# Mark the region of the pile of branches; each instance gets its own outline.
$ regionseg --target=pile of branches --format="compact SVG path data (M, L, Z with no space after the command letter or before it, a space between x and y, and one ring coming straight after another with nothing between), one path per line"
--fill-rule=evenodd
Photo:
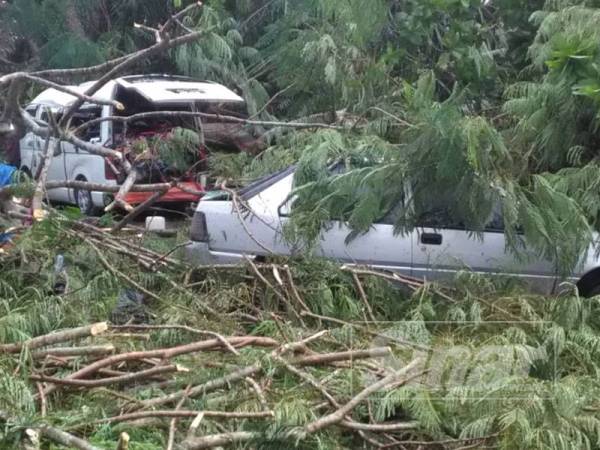
M132 227L113 234L98 225L52 216L24 231L17 245L1 256L0 302L7 313L0 318L0 420L4 428L0 443L33 450L49 443L82 449L132 449L259 448L426 448L454 450L460 448L538 448L565 436L577 436L576 448L591 448L599 409L593 392L600 392L596 374L599 301L568 297L546 298L525 294L518 285L502 287L466 273L451 287L435 286L416 279L365 268L341 266L319 259L252 261L236 266L192 267L177 257L183 245L175 239L147 236ZM445 384L445 373L478 372L477 358L499 348L525 354L533 372L475 384ZM48 290L56 280L50 273L56 251L65 258L62 290ZM117 311L124 290L135 292L127 304L136 308ZM533 348L546 352L539 362L533 362ZM450 352L444 360L445 349L460 350L460 359Z
M373 360L390 354L390 347L343 350L324 352L313 350L311 346L320 347L331 332L324 330L287 343L261 336L226 336L181 325L109 325L105 322L90 325L58 331L22 342L0 346L0 353L25 356L28 361L29 380L35 389L42 423L24 430L23 439L31 441L47 440L85 450L98 448L77 435L107 424L130 423L134 426L154 426L158 422L147 419L170 420L167 449L179 448L188 450L209 448L240 442L264 441L269 442L296 442L315 439L316 434L329 427L340 427L369 442L381 438L390 440L407 435L415 426L415 422L401 421L375 423L353 415L354 410L374 393L397 387L422 374L416 359L399 370L388 370ZM272 386L279 371L293 377L313 391L315 419L302 426L272 433L267 432L269 423L275 423L274 400L277 390ZM108 388L117 401L107 417L71 425L65 431L43 422L45 418L53 415L52 405L73 393L91 398L98 388ZM315 378L307 369L317 367L335 376L335 371L352 369L357 377L363 372L373 375L376 381L354 393L349 399L338 397L328 390L326 383ZM255 397L255 402L239 401L241 407L224 410L190 409L185 402L219 391L232 389L240 383ZM124 338L147 342L152 340L151 334L167 330L176 330L186 337L186 343L166 348L126 351L114 342ZM199 367L219 359L213 353L226 354L230 362L225 375L200 382L190 372L198 372ZM138 390L149 386L160 386L169 393L139 401L127 393L134 389ZM263 422L261 427L253 426L254 431L227 431L227 426L217 425L228 421ZM198 432L199 425L213 420L221 433L203 434ZM256 363L244 365L241 352L248 347L253 348ZM119 449L127 448L128 434L123 432ZM183 389L177 381L183 374L187 380ZM15 420L6 412L1 412L5 421Z

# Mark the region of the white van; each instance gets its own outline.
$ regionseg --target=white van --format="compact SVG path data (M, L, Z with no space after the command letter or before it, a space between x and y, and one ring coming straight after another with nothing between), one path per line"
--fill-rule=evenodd
M244 99L220 84L209 82L200 82L190 78L161 75L136 75L122 77L109 82L95 94L94 98L118 101L124 105L124 111L118 111L111 106L84 104L71 120L71 127L74 128L92 119L116 115L128 116L144 112L165 110L210 112L241 117L246 116ZM239 125L189 118L159 118L134 122L125 127L119 122L105 121L87 129L87 135L82 139L116 149L126 145L134 137L163 133L175 127L202 130L204 144L223 143L223 136L230 136L234 146L244 142L252 144L253 139ZM125 176L116 172L114 167L101 156L91 154L66 142L61 142L58 153L52 159L48 174L48 181L78 180L101 184L118 185ZM86 214L94 214L111 201L110 195L100 192L92 192L66 188L56 188L48 191L49 200L77 205ZM54 89L47 89L35 98L25 109L33 118L47 122L49 110L58 120L62 112L76 99L72 96ZM35 174L41 166L45 140L29 131L20 141L21 170L29 174ZM161 202L194 202L198 200L198 196L174 188L161 198ZM152 193L131 193L130 197L124 200L131 204L140 203ZM190 183L192 190L199 191L203 188L193 174L186 174L185 182ZM82 92L91 86L93 81L69 88ZM162 182L166 179L152 179L137 182Z

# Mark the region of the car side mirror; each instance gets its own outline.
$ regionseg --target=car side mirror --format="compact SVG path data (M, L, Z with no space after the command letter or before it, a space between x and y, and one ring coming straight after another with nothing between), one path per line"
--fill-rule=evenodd
M289 197L286 200L278 206L278 215L281 217L289 217L290 215L292 206L297 197L298 196L294 195Z

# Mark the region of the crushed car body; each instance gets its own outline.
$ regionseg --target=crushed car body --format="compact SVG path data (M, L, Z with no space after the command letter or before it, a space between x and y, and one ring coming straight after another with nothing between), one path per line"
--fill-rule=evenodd
M153 183L177 181L178 187L173 187L161 197L160 202L196 202L204 190L201 173L205 165L208 148L214 146L223 147L239 151L251 151L260 146L260 138L255 138L242 124L220 121L214 117L202 118L197 116L170 114L162 116L154 114L131 121L117 120L101 120L115 116L119 118L147 113L172 112L189 112L233 116L239 118L247 117L245 100L227 87L211 82L197 81L190 78L164 75L136 75L122 77L109 82L93 95L94 99L114 101L124 106L122 111L110 105L85 104L72 116L70 128L84 130L80 137L86 141L118 150L124 153L137 172L137 183ZM54 155L48 173L48 181L78 180L107 185L118 185L124 181L125 176L116 163L66 142L60 142L59 153ZM75 101L75 96L53 89L47 89L37 96L25 109L36 121L48 122L51 113L57 121L64 110ZM77 204L86 215L96 213L111 201L106 193L65 188L56 188L48 191L50 201ZM30 131L20 140L20 169L26 173L35 175L42 162L43 139ZM123 199L130 204L140 204L153 193L131 192ZM69 88L82 93L94 83L88 82Z

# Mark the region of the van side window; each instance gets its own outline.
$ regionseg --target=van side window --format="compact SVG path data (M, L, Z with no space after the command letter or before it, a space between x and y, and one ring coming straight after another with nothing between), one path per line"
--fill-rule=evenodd
M79 109L73 116L71 120L71 128L74 129L79 127L93 120L101 117L102 113L102 107L85 107ZM99 122L85 128L81 138L86 141L90 141L93 139L100 139L101 135L101 123Z
M50 123L49 122L50 117L46 108L43 108L41 116L40 120L46 123ZM53 112L53 115L56 122L59 122L62 116L62 112Z

